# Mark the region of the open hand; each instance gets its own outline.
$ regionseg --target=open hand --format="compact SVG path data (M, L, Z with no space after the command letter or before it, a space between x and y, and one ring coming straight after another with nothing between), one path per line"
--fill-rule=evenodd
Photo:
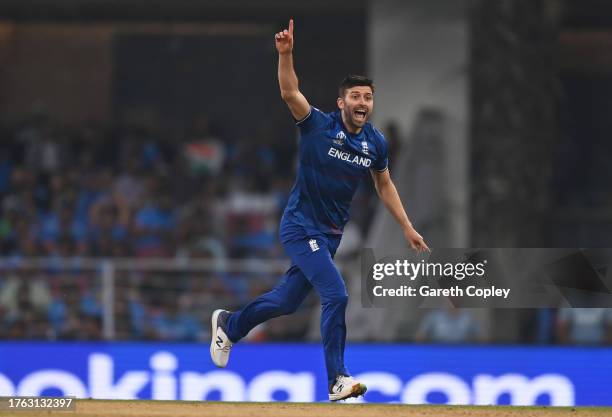
M293 19L290 19L288 29L284 29L284 30L275 34L275 45L277 50L279 54L284 54L291 53L293 48L293 30L294 26Z
M418 253L426 251L431 252L431 251L425 242L422 236L412 227L407 227L404 231L404 237L411 247L413 249Z

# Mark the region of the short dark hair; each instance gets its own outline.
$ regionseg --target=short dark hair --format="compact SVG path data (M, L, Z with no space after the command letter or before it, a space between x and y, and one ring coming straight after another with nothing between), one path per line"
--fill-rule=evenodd
M374 85L373 80L367 77L362 75L357 75L351 74L343 79L339 87L339 97L344 97L347 89L357 86L367 86L371 88L374 93Z

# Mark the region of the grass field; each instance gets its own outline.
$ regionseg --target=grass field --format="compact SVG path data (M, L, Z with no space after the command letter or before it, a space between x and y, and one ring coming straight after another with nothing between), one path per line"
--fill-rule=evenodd
M69 417L227 417L264 417L268 416L289 417L302 417L306 416L321 417L365 417L376 416L393 417L397 416L408 417L441 417L472 416L483 417L488 416L545 417L597 417L612 416L612 408L578 407L560 407L556 408L536 407L442 406L424 406L385 404L363 404L291 403L239 403L215 402L157 401L77 400L76 411L34 411L14 411L0 410L0 417L64 416Z

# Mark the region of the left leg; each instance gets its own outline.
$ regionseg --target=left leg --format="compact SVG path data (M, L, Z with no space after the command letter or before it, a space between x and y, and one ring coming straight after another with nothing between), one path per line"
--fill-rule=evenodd
M312 286L298 267L293 264L279 282L272 290L256 298L240 310L230 314L226 323L226 327L227 335L231 342L235 343L248 334L249 331L259 324L277 316L292 314L301 304L312 288Z
M250 330L259 324L274 317L292 313L299 306L310 291L312 286L297 266L292 265L274 289L260 296L235 313L230 313L221 309L215 311L211 319L211 338L210 353L213 363L219 367L226 367L228 362L230 351L234 343L247 335Z

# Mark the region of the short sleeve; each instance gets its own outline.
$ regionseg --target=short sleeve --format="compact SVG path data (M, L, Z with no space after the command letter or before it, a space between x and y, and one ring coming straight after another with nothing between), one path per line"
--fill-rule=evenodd
M311 133L317 130L326 128L329 124L331 120L330 116L329 116L315 107L311 106L308 115L301 120L295 122L300 131L303 135Z
M377 153L377 157L373 164L373 168L377 171L382 172L388 169L388 149L386 140L382 134L376 130L375 133L376 137Z

